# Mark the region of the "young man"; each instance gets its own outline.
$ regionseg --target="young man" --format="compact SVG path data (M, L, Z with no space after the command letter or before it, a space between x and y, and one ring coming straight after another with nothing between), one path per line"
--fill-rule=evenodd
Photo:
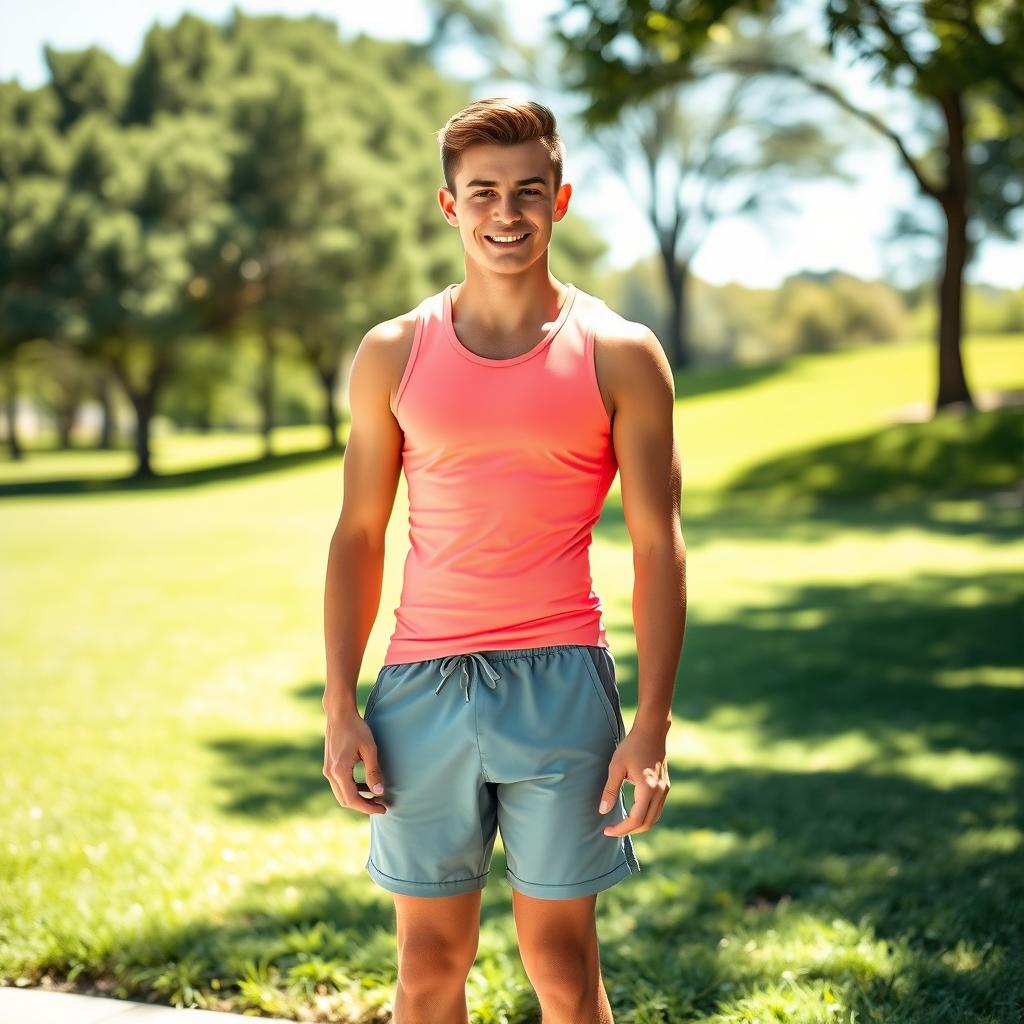
M399 956L395 1024L455 1024L468 1019L464 985L477 953L481 891L486 883L496 831L501 830L521 955L548 1024L613 1021L601 977L595 920L596 894L639 870L630 835L657 823L669 789L666 743L685 620L685 551L680 522L680 466L673 435L673 378L663 348L649 329L614 314L602 301L550 275L547 256L554 223L566 216L572 188L562 181L563 150L550 109L500 98L478 101L452 117L439 134L445 183L437 194L442 214L461 233L466 278L368 331L355 354L350 379L351 427L344 464L344 504L330 545L325 596L327 671L325 773L340 804L372 816L368 874L394 896ZM620 473L623 513L633 547L633 614L638 660L638 709L626 735L611 654L589 568L591 533L616 472ZM386 530L403 467L408 482L410 542L400 603L386 656L360 717L355 695L362 657L380 604ZM371 792L359 795L352 770L361 760ZM620 792L624 780L636 787L628 816Z

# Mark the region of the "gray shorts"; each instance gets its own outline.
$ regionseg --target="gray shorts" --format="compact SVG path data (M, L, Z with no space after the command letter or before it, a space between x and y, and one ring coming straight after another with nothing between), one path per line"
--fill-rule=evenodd
M598 810L610 758L625 734L612 654L604 647L569 644L509 650L490 650L382 667L368 696L363 716L376 740L387 812L370 816L370 851L365 867L373 880L389 891L405 895L444 896L482 889L486 884L496 832L500 829L509 885L530 896L552 899L574 898L603 890L640 869L630 836L605 836L603 829L626 818L622 787L614 807L602 815Z

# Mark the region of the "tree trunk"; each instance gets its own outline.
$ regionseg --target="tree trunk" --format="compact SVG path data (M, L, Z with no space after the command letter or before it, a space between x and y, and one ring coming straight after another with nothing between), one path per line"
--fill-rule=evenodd
M131 478L135 479L152 478L154 475L151 462L151 442L150 433L154 404L152 394L133 395L132 399L136 414L136 423L134 443L137 462Z
M72 446L72 436L76 414L76 407L73 403L56 410L55 415L58 437L58 448L62 451L70 450Z
M212 432L213 426L213 396L209 393L205 393L202 397L197 415L197 428L199 433L204 434L208 434Z
M134 435L134 448L136 456L136 466L130 478L135 480L155 477L151 460L151 424L157 403L157 399L171 365L170 357L166 352L159 355L142 391L135 390L126 365L117 359L111 359L109 364L133 406L136 416Z
M23 459L24 451L20 442L17 425L17 376L12 358L5 362L5 381L4 408L7 425L7 438L11 461L17 461Z
M953 403L963 402L970 408L975 407L965 377L961 351L963 276L966 259L966 217L962 211L947 209L947 238L944 267L939 286L938 367L936 405L936 412Z
M956 92L950 92L940 98L948 129L948 185L941 195L941 202L947 225L944 265L938 292L939 313L936 412L953 403L964 402L969 409L975 407L964 374L961 349L962 331L963 280L967 257L967 221L968 169L964 154L965 140L961 98Z
M686 294L689 270L688 263L667 254L664 258L670 305L665 336L665 347L672 370L678 370L690 366L692 362L692 354L690 350L687 325L687 307Z
M338 370L337 367L327 370L318 368L318 374L324 389L324 412L325 422L328 432L328 439L327 450L338 451L341 447L338 432L338 413L335 397L335 393L338 377Z
M272 326L264 319L261 332L262 356L260 371L259 399L262 412L262 425L261 430L264 446L264 459L273 456L272 443L272 433L274 425L274 360L275 354L274 331Z
M938 288L939 321L938 328L938 359L937 390L935 408L936 412L951 404L961 402L971 409L975 406L966 381L962 358L961 344L962 336L963 275L966 262L966 213L962 206L946 203L943 208L946 215L947 231L944 265Z
M98 449L108 451L114 447L115 428L113 398L110 379L105 371L100 376L97 397L101 407L101 417L100 432L97 445Z

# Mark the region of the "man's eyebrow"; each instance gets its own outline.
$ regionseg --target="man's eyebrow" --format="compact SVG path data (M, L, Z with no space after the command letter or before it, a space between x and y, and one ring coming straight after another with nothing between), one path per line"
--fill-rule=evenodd
M466 184L467 188L475 186L495 186L499 182L480 179L473 179ZM520 180L515 183L519 186L536 183L547 185L546 179L541 177L532 177Z

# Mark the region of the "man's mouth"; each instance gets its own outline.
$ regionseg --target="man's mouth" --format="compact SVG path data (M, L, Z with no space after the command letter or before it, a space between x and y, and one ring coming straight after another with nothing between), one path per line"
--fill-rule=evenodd
M490 244L496 248L509 249L522 245L529 236L529 233L522 233L505 235L507 234L485 235L485 237Z

